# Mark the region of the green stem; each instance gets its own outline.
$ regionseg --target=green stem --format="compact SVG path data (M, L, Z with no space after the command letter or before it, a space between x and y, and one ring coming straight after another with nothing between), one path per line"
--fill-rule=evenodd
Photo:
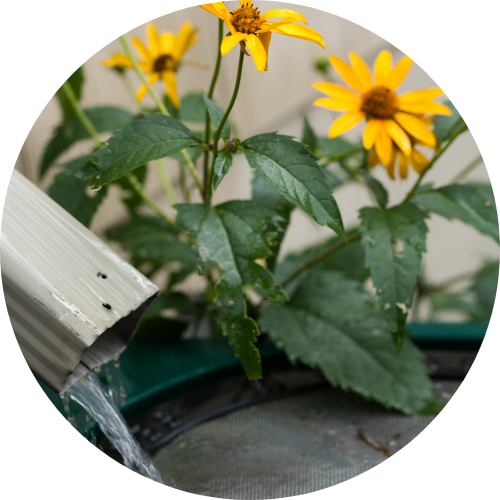
M224 21L220 19L218 26L218 34L217 57L215 66L208 94L208 98L212 99L216 83L219 75L222 56L220 48L223 37L223 29ZM205 197L208 190L207 184L209 179L209 151L207 150L204 155L204 175L205 187L204 191ZM208 147L210 140L210 127L211 123L210 116L207 109L205 117L205 143Z
M458 183L462 181L467 175L479 165L483 162L482 156L480 154L478 157L471 162L458 174L452 179L451 183Z
M161 160L155 160L155 165L163 187L168 201L171 206L175 205L177 202L176 195L171 181L165 166Z
M125 51L132 63L135 71L139 77L141 81L146 87L149 93L155 102L160 112L165 115L169 115L167 108L163 102L156 93L147 80L144 73L140 67L134 54L124 36L120 36L120 40ZM203 188L197 174L195 166L185 149L180 152L184 159L190 171L194 178L196 184L203 197Z
M281 284L283 287L288 284L304 271L313 266L343 247L347 244L345 240L340 240L334 245L328 249L305 263L297 269L284 280ZM349 243L358 239L361 237L361 233L358 232L351 235L347 240Z
M243 65L245 54L242 50L240 54L235 84L234 91L227 109L213 137L213 155L212 164L209 172L208 179L206 197L205 202L210 205L212 194L212 183L214 168L218 152L218 144L222 130L231 112L237 97L240 85Z
M70 84L66 81L62 86L62 88L75 112L78 117L90 136L95 142L98 147L101 147L102 144L100 139L99 134L92 123L87 116L81 106Z
M416 191L420 185L423 179L426 174L432 167L435 163L443 154L450 146L459 135L467 129L467 125L464 123L449 139L444 147L434 153L434 155L429 163L416 182L413 187L409 192L403 202L404 203L408 202L414 195Z
M170 224L175 224L163 211L147 194L144 189L140 182L135 175L131 173L132 174L128 174L127 178L137 194L139 195L144 202L146 204L159 216L165 220Z
M186 180L185 170L183 165L179 162L179 179L183 196L185 202L190 203L190 192L187 185Z

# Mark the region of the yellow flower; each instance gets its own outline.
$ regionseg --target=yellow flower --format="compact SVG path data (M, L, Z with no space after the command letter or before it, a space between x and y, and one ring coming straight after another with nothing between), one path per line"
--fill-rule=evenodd
M338 136L349 130L363 120L367 120L363 135L363 145L368 150L374 147L377 156L381 163L390 169L394 169L394 143L407 159L412 157L412 140L416 140L429 147L434 148L436 144L435 135L427 126L421 115L453 114L446 106L437 103L432 100L444 93L437 88L414 91L398 96L395 91L405 78L413 62L409 57L405 57L392 69L391 53L384 51L378 55L374 65L374 79L366 64L356 53L350 53L351 66L337 56L330 56L330 61L341 77L353 91L329 82L314 83L313 87L330 96L316 100L315 105L338 111L348 111L333 122L328 134L329 139ZM405 172L404 161L400 171Z
M228 11L223 2L200 5L200 7L223 20L230 32L229 36L224 37L221 47L221 52L224 57L236 44L240 43L241 49L248 55L246 48L250 51L258 71L268 71L268 51L272 32L312 41L325 48L322 36L312 29L302 25L292 24L298 21L307 22L304 16L294 11L286 9L273 9L263 14L247 0L240 0L240 7L232 12ZM267 21L274 18L285 18L276 22Z
M411 137L412 149L410 155L406 155L396 146L393 147L389 164L386 166L389 177L394 180L395 178L395 169L398 164L399 174L402 179L406 179L408 175L408 167L410 164L419 175L423 173L430 161L421 151L417 150L414 146L426 146L426 144ZM367 156L367 162L372 168L381 163L378 155L374 148ZM433 120L432 116L425 116L417 115L427 127L433 124Z
M183 55L197 40L196 33L198 29L191 29L191 22L186 22L181 28L176 36L168 32L159 35L154 25L148 26L147 31L150 47L146 47L140 39L134 38L132 42L142 59L139 64L142 70L149 75L148 80L150 84L154 84L159 78L163 80L165 87L166 93L175 108L180 108L180 103L177 92L177 87L175 74L178 68ZM110 59L102 63L106 66L125 68L133 68L132 62L128 56L121 54L117 54ZM142 83L136 95L137 101L142 101L147 91L146 86Z

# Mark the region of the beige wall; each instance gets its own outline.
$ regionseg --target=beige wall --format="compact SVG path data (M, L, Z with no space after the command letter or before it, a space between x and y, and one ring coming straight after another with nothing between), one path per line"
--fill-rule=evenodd
M283 133L300 136L302 113L306 110L315 129L325 135L333 116L328 110L311 107L311 102L320 95L309 84L322 79L312 70L311 63L316 56L334 53L345 58L350 50L360 53L370 64L381 49L389 48L398 60L401 54L387 42L370 32L352 23L314 9L294 7L307 17L309 26L323 34L326 47L325 51L313 43L279 35L273 35L267 73L258 74L250 58L246 59L240 94L232 115L241 139L259 132L279 130ZM434 216L429 223L430 231L425 267L427 275L438 281L475 268L484 257L498 255L497 246L490 240L458 222L450 222ZM156 20L158 30L176 31L187 18L200 28L200 40L188 54L187 58L209 63L210 71L187 66L182 68L177 78L181 94L193 89L207 89L216 55L217 19L197 6ZM118 76L113 72L101 66L102 61L121 49L119 42L115 41L90 58L85 65L87 83L83 100L84 105L115 104L135 109ZM31 131L21 152L16 168L35 181L43 146L60 118L57 103L52 98ZM428 180L434 180L438 185L449 182L467 163L479 154L471 135L467 134L461 137L428 175ZM239 156L229 174L216 192L215 201L220 202L227 199L249 197L251 172L243 157ZM329 230L313 225L301 212L295 211L293 218L293 226L285 241L285 250L296 249L331 234ZM339 190L335 195L347 226L356 223L358 209L364 204L371 203L367 194L360 186L349 186ZM234 49L223 61L222 69L215 95L216 100L224 107L229 100L233 88L238 52ZM113 189L111 195L102 206L94 221L92 228L97 234L102 234L102 229L122 218L125 213L117 201L117 190ZM373 174L388 185L392 203L400 200L416 178L413 172L408 181L388 181L384 169L379 166ZM429 77L415 64L401 90L417 89L435 85ZM152 168L147 188L163 207L167 210L155 173ZM60 160L66 159L87 150L90 144L77 145ZM487 179L486 169L481 165L469 178ZM276 2L260 2L259 6L263 11L285 5ZM127 38L134 36L145 38L145 25L128 33ZM173 179L177 179L177 167L174 162L166 160ZM360 126L352 132L351 137L359 137L361 131ZM228 8L238 4L227 1ZM131 74L135 86L138 80Z

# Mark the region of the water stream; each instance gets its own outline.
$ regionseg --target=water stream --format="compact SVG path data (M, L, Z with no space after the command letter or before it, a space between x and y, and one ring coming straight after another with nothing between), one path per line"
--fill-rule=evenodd
M98 424L105 436L115 447L123 457L125 466L159 483L164 484L161 476L148 455L143 451L135 438L122 415L103 387L96 373L90 372L64 394L79 403Z

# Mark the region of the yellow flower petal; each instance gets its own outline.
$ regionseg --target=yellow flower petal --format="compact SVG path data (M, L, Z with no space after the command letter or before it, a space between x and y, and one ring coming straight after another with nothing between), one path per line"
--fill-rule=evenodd
M358 111L353 111L340 116L334 121L329 131L328 136L330 138L336 137L351 129L352 128L365 118L365 113Z
M132 42L136 49L138 53L143 59L147 60L151 60L152 58L150 52L139 38L133 38Z
M175 38L175 48L172 54L175 60L178 61L187 50L197 41L197 37L195 36L197 29L191 29L191 23L188 21L183 24Z
M373 82L372 77L370 71L368 67L361 57L353 52L349 53L352 65L352 68L359 81L363 88L363 92L365 92L373 86Z
M157 58L161 53L160 44L160 38L156 29L155 25L149 25L148 28L148 37L150 45L150 51L151 55L153 58Z
M258 71L261 72L265 69L266 65L267 59L266 51L260 39L256 35L250 34L252 35L245 35L245 44L251 54Z
M413 149L412 154L410 157L410 162L415 171L419 174L422 174L423 172L426 168L429 163L429 159L419 151L415 149Z
M413 62L408 56L406 56L399 61L392 71L386 82L386 86L391 89L394 90L399 87L407 75L410 68Z
M400 154L399 157L399 172L400 176L402 179L406 179L408 175L408 158L405 154Z
M224 56L237 44L241 41L243 41L247 35L243 33L236 33L236 34L224 37L221 46L221 54Z
M293 18L286 18L282 20L274 22L263 22L258 32L256 32L257 34L263 32L273 31L280 26L290 24L295 22Z
M360 104L361 100L360 96L341 86L328 82L318 82L312 84L312 87L332 97L340 98L344 100L349 100L356 103Z
M171 55L176 60L180 59L180 56L176 57L175 53L177 48L174 36L170 33L165 33L160 36L159 43L160 49L160 53L164 55Z
M363 93L364 86L362 84L359 80L354 71L346 62L341 59L337 57L332 55L329 59L334 68L335 68L341 77L350 87L359 92Z
M368 150L372 148L379 133L380 128L383 126L382 121L377 119L369 119L366 124L363 135L363 142L364 148Z
M258 37L261 41L266 53L266 63L264 68L264 72L268 70L268 66L269 56L268 57L269 47L270 43L272 34L271 32L263 32L258 34Z
M391 157L393 150L393 143L384 126L379 128L379 133L375 141L375 149L380 160L382 164L386 166L386 167L390 165Z
M133 66L132 62L128 56L121 54L117 54L112 57L112 58L102 62L103 66L108 66L122 68L133 68Z
M177 88L175 75L174 71L167 71L162 73L162 78L164 82L166 93L171 102L174 107L178 109L180 107L180 103L177 92Z
M307 26L287 24L271 30L277 33L289 36L314 42L321 46L323 48L325 48L322 35L308 27Z
M395 120L413 137L430 147L435 147L436 143L436 139L434 134L420 118L406 113L401 113L399 112L394 115Z
M378 56L375 61L374 69L375 77L375 81L376 85L385 85L391 74L391 53L386 50L381 52Z
M201 8L207 11L223 20L225 15L228 11L223 2L215 2L217 3L199 5Z
M373 168L377 166L380 162L375 150L372 150L367 156L367 161L369 165Z
M306 18L303 15L292 10L284 9L274 9L269 11L268 11L261 15L260 18L266 20L274 18L287 17L292 18L296 21L301 21L307 24Z
M444 93L441 89L437 88L430 89L425 89L416 91L412 91L401 95L399 97L400 102L405 104L410 103L426 101L432 101L436 97L440 96Z
M147 87L143 84L142 83L136 95L136 99L139 103L143 99L147 92ZM149 75L148 80L151 85L155 83L158 79L159 77L158 73L153 73Z
M313 105L322 107L336 111L359 111L359 103L339 98L328 97L330 98L321 98L315 101Z
M404 111L411 113L422 114L434 114L449 115L453 114L451 110L445 106L441 104L436 103L432 101L426 101L405 103L401 103L401 100L398 108Z
M406 156L410 155L412 150L412 146L410 140L408 136L402 128L394 120L391 119L387 120L383 120L383 124L385 129L391 138L397 145Z
M390 161L388 165L386 166L389 177L393 180L395 180L395 168L397 156L397 153L396 148L392 148L393 150L392 152Z

